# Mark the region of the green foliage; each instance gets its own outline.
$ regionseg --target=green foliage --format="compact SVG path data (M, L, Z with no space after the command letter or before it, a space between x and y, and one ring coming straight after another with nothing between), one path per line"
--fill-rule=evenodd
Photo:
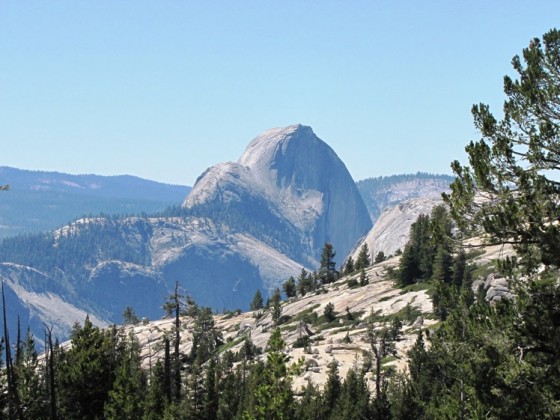
M356 260L355 266L355 270L361 270L366 268L370 266L371 262L369 254L369 249L367 243L364 243L360 249L360 251Z
M222 333L215 327L214 319L210 307L201 307L197 310L194 321L192 336L192 345L189 360L201 366L211 358L223 343Z
M365 286L370 283L369 282L368 278L365 272L365 269L362 268L360 272L359 283L360 286Z
M295 348L305 348L309 346L310 342L310 340L308 336L304 335L297 338L295 342L293 343L292 347Z
M46 383L45 378L41 375L37 352L35 348L35 341L28 327L26 338L22 343L18 342L18 349L14 369L14 375L16 379L18 398L21 407L20 414L22 418L31 419L37 419L46 418L49 410L48 405L48 398L46 390Z
M257 289L253 298L250 305L250 309L251 311L255 311L259 310L263 308L263 299L261 293L259 289Z
M464 234L483 233L490 243L512 243L520 259L519 263L526 273L533 273L540 264L560 266L560 226L555 222L560 212L560 191L558 187L557 174L560 167L560 116L558 112L560 84L557 76L560 69L560 31L554 29L543 35L543 42L535 37L523 52L523 62L519 56L514 57L512 63L519 76L517 80L504 76L504 91L507 96L503 109L503 117L499 122L492 114L488 106L483 104L473 106L474 123L482 136L481 140L469 144L466 148L471 166L462 166L456 161L451 165L458 178L453 184L451 194L445 196L454 218ZM485 200L475 200L475 197L485 197Z
M121 339L120 351L120 355L115 374L115 380L112 388L109 392L108 399L105 405L105 417L108 419L127 419L132 420L142 418L144 411L144 396L147 390L146 373L141 369L140 356L140 349L138 341L131 333L126 340Z
M296 297L297 291L295 280L292 276L287 281L283 283L283 288L285 293L288 298L292 297Z
M277 326L279 322L281 317L282 312L281 301L281 295L279 289L276 289L270 301L271 311L271 317Z
M298 284L297 286L298 292L301 296L305 296L308 293L316 290L317 285L312 275L303 268L298 278Z
M354 272L355 270L354 260L353 260L352 256L349 256L344 266L343 274L346 275L348 275Z
M348 288L353 289L351 288L355 288L361 285L359 283L354 277L353 279L349 279L347 283Z
M354 369L350 369L348 372L342 387L339 400L338 400L335 412L331 417L345 419L364 419L372 417L370 406L370 395L364 375L355 371Z
M125 325L135 325L139 323L140 321L138 317L136 315L132 307L131 306L127 306L124 311L123 314L123 321Z
M379 251L376 255L374 260L374 264L377 264L382 262L386 260L386 257L383 251Z
M331 243L325 243L322 252L319 271L319 276L323 284L333 283L337 278L338 274L335 268L336 264L334 260L336 253Z
M401 257L397 274L397 279L400 286L405 287L415 283L432 280L449 283L452 275L452 269L453 259L451 254L453 249L452 224L449 214L444 206L439 205L432 209L431 215L420 215L415 222L411 225L409 242L405 245L404 251Z
M101 417L115 379L115 368L118 362L116 348L116 332L112 330L103 331L93 325L87 316L83 326L76 324L71 335L72 348L60 354L58 362L56 379L61 415L66 418L77 418L92 419Z
M555 173L558 169L560 120L558 114L560 83L560 31L552 30L543 36L544 45L535 38L523 52L524 65L519 57L514 57L513 65L519 76L518 80L504 78L504 90L508 98L504 105L504 117L500 122L495 119L486 105L472 107L475 123L483 138L466 146L471 166L461 166L457 161L451 165L457 176L450 195L444 197L462 236L481 234L488 243L512 244L518 256L500 262L499 268L509 279L516 298L511 301L503 300L490 305L480 295L475 299L470 288L473 277L488 271L488 266L473 272L464 255L457 254L450 269L434 268L434 307L440 318L445 320L430 338L430 346L425 346L422 334L410 353L409 378L401 382L395 397L396 416L419 418L558 418L560 394L560 323L558 270L560 266L560 231L557 223L560 206L558 183Z
M283 352L285 345L283 338L282 340L280 329L276 328L272 334L268 342L267 347L268 352L266 365L259 382L254 391L254 399L252 404L247 408L246 415L252 418L271 418L280 419L293 417L294 400L291 384L291 379L287 365L288 358Z
M324 387L323 396L323 410L327 413L332 413L340 397L342 390L342 385L339 374L338 367L338 362L334 360L328 364L328 369L327 380Z
M330 302L325 306L323 313L324 319L325 317L326 322L330 323L336 319L336 314L334 308L334 304Z

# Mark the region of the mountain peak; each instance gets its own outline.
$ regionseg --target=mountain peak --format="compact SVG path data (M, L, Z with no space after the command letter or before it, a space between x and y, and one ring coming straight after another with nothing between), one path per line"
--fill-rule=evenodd
M292 244L280 251L290 253L298 247L297 255L289 254L303 264L309 261L305 256L319 257L324 242L333 242L341 254L345 255L352 247L357 239L366 234L372 226L364 204L350 175L344 164L329 146L315 135L311 127L298 124L280 128L270 129L255 137L249 144L237 163L219 164L205 172L197 182L184 204L185 208L210 209L214 212L222 212L224 220L237 220L240 225L268 226L260 235L269 238L271 225L279 236L274 239L275 245L281 242ZM288 240L280 236L285 230L294 233Z

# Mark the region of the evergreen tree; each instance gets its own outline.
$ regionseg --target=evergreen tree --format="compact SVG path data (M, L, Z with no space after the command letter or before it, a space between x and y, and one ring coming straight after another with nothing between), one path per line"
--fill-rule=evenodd
M390 410L387 398L387 380L382 370L382 361L384 357L391 355L396 356L396 342L399 338L400 332L400 324L396 323L391 326L383 326L380 328L375 328L373 313L369 317L367 329L367 336L375 361L375 396L373 408L376 418L390 418Z
M51 419L58 419L57 410L56 381L55 374L55 347L52 340L52 327L48 328L45 324L46 338L45 343L47 347L45 357L47 365L46 374L47 388L49 399L49 411Z
M35 340L28 327L26 337L16 358L17 362L15 368L15 372L17 377L18 395L18 399L22 407L21 412L22 418L29 419L36 419L47 418L48 408L48 401L44 379L40 373L37 350L35 348Z
M219 370L218 377L220 378L218 382L219 402L218 410L215 417L220 420L227 420L235 418L240 409L244 388L239 368L234 371L233 364L234 357L231 351L226 351L219 362ZM247 363L245 359L243 363Z
M191 353L189 358L192 362L197 363L201 366L212 357L217 348L221 345L223 341L222 336L220 331L216 329L213 316L210 308L206 307L198 308L194 323L192 341Z
M386 257L383 251L379 251L376 255L374 260L374 264L377 264L382 262L386 260Z
M303 268L298 278L298 291L301 296L305 296L305 294L314 291L316 288L316 284L314 280L312 275Z
M276 289L273 295L272 296L270 304L271 308L271 315L272 319L277 326L280 320L282 312L281 301L281 295L279 289Z
M359 282L360 286L362 286L362 287L370 283L367 276L365 272L365 269L361 269L360 273Z
M203 403L202 412L199 419L212 420L216 418L219 406L219 393L218 382L220 378L217 375L217 361L215 357L211 357L206 364L205 369Z
M330 302L325 305L325 307L323 312L323 316L324 316L326 322L329 323L335 320L336 318L336 314L334 308L334 304Z
M517 297L514 302L497 305L494 309L485 307L478 301L470 305L458 306L450 313L440 337L449 352L454 349L470 361L469 366L458 360L448 361L437 351L440 345L437 339L429 351L437 356L437 367L456 367L455 372L449 372L448 377L461 379L448 381L443 391L450 396L439 400L432 412L438 414L450 412L475 417L480 413L496 417L554 418L559 416L560 383L557 379L560 371L559 345L558 270L560 266L560 227L557 222L560 211L560 190L558 180L560 165L560 116L558 112L560 84L560 31L553 29L543 35L543 39L533 39L520 57L513 57L512 64L519 78L504 77L505 100L502 120L496 119L486 104L473 105L474 123L483 138L466 146L470 166L461 166L456 160L451 166L457 177L450 194L443 196L463 236L481 235L489 244L512 244L517 256L500 261L499 268L510 280ZM464 355L465 342L478 344L477 350L470 355ZM482 389L500 397L500 404L487 400ZM483 382L477 379L482 366L486 366ZM451 404L458 395L463 395L462 404ZM475 324L475 319L485 319L484 323ZM479 360L478 355L485 355L487 360Z
M334 410L339 400L342 390L342 384L339 375L338 366L338 362L334 360L328 364L327 380L324 387L323 394L323 402L324 418L330 415Z
M303 391L303 395L295 407L295 419L317 420L321 420L325 418L323 414L324 409L322 405L321 394L317 386L315 386L310 380Z
M286 418L293 418L294 402L291 379L287 365L288 358L284 353L285 342L282 338L280 329L276 328L269 339L267 348L268 352L266 366L261 378L259 385L254 389L254 404L251 406L246 414L253 418L279 419Z
M259 289L257 289L253 298L250 305L250 309L251 311L255 311L259 310L263 308L263 299L261 293Z
M177 280L175 287L174 292L169 296L164 304L164 309L167 313L169 315L173 314L175 319L173 331L174 335L173 344L174 348L173 357L170 363L172 373L171 378L171 388L173 397L175 401L179 401L181 396L181 387L182 383L181 378L181 368L180 341L181 337L180 333L181 323L180 316L183 311L181 309L181 301L184 296L179 293L179 284ZM194 305L194 312L198 308Z
M143 419L146 420L158 420L162 418L164 414L166 405L168 402L165 385L165 375L164 364L158 360L153 368L147 392L145 403L145 409Z
M144 413L144 402L147 389L146 377L144 372L141 367L140 358L140 347L138 341L133 334L129 334L128 338L123 338L121 343L122 349L118 364L116 368L114 385L109 392L108 399L105 405L105 417L108 419L128 419L130 420L141 419Z
M519 56L514 57L512 63L519 76L517 80L504 76L504 91L507 96L503 109L503 118L499 122L492 114L488 106L483 104L475 105L472 110L475 126L481 132L482 140L471 142L466 148L471 166L462 166L457 160L451 164L457 177L452 186L452 193L444 197L450 208L454 219L465 234L484 233L491 243L509 243L514 245L522 265L527 273L532 273L540 264L560 266L560 228L556 222L560 210L560 191L558 187L557 174L560 167L559 137L560 117L557 111L560 82L557 75L560 69L560 31L554 29L543 35L543 42L535 37L523 52L523 63ZM483 195L485 200L474 200Z
M364 376L351 368L348 372L342 387L339 400L333 417L350 420L355 419L355 420L371 418L370 406L369 402L370 396Z
M136 315L132 307L131 306L127 306L124 311L123 314L123 321L125 325L135 325L139 323L140 321L138 317Z
M101 418L105 404L114 381L114 343L110 331L105 332L94 326L87 316L83 326L76 324L71 335L72 347L65 352L63 357L58 364L57 375L57 388L59 400L60 415L66 418L75 418L92 419Z
M359 270L364 269L370 266L371 262L369 254L369 249L367 243L364 243L360 249L360 251L356 260L355 267L356 270Z
M345 264L344 269L344 275L348 275L354 272L355 270L354 261L352 257L353 256L349 256Z
M337 277L337 273L335 268L336 264L334 260L336 253L331 243L325 243L322 252L320 264L319 275L323 284L331 283L335 281Z
M297 291L295 280L292 276L283 284L283 288L285 293L288 298L292 297L296 297Z

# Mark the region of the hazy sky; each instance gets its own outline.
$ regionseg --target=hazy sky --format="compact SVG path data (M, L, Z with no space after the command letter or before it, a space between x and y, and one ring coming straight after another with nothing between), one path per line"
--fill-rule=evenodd
M250 140L266 129L298 123L308 125L339 154L356 180L368 177L418 171L450 173L449 162L454 159L465 161L464 145L479 137L473 126L470 109L473 103L484 102L499 112L503 102L502 75L513 74L511 58L542 34L559 23L560 1L428 1L303 1L234 1L98 0L62 1L0 0L0 164L19 168L108 175L129 174L164 182L191 185L202 171L217 162L237 160Z

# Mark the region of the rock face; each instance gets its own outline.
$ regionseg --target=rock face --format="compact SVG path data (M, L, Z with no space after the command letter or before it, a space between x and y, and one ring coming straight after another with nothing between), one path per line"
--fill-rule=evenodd
M331 148L314 134L310 127L295 125L269 130L255 138L249 145L237 163L224 163L210 168L199 179L183 206L196 214L211 213L214 219L225 220L230 226L243 230L248 230L259 239L272 246L304 265L315 265L325 242L331 242L340 255L346 255L359 239L369 231L371 224L365 205L346 167Z
M47 296L54 288L60 290L56 298L76 307L72 321L83 321L86 312L96 316L99 322L122 323L122 312L128 306L132 306L138 316L153 319L163 316L162 303L178 281L182 292L193 296L198 303L219 310L226 309L247 308L256 290L261 289L265 294L305 267L312 270L317 268L321 250L325 242L332 242L339 257L338 263L371 228L369 215L355 184L345 166L330 147L318 138L309 127L296 125L266 131L251 142L237 163L228 162L216 165L202 174L180 210L165 217L85 218L63 227L46 237L29 238L0 250L1 260L20 264L20 275L40 261ZM39 254L31 259L25 250L35 248ZM70 331L67 323L61 323L60 330ZM21 284L20 278L16 275L13 284ZM28 298L22 305L31 305Z
M374 223L387 208L392 208L401 202L417 198L440 199L441 193L449 191L449 186L453 181L454 177L447 175L442 175L423 173L407 174L365 179L357 182L357 185Z
M22 333L25 334L25 329L29 326L38 345L42 347L44 334L44 324L52 328L53 336L62 338L67 336L75 322L82 322L92 311L88 309L84 302L72 303L77 301L76 297L69 295L65 289L46 274L32 268L10 263L0 263L0 277L3 283L5 296L7 317L10 335L14 341L17 333L17 322L18 316L22 327ZM108 325L107 321L91 313L90 318L96 325L103 326Z
M442 204L442 200L437 198L420 198L404 201L392 208L386 209L381 215L369 233L357 246L351 254L354 259L356 259L360 249L365 242L368 246L372 258L381 251L387 256L393 254L399 249L403 249L408 240L411 226L421 214L429 214L435 205Z

